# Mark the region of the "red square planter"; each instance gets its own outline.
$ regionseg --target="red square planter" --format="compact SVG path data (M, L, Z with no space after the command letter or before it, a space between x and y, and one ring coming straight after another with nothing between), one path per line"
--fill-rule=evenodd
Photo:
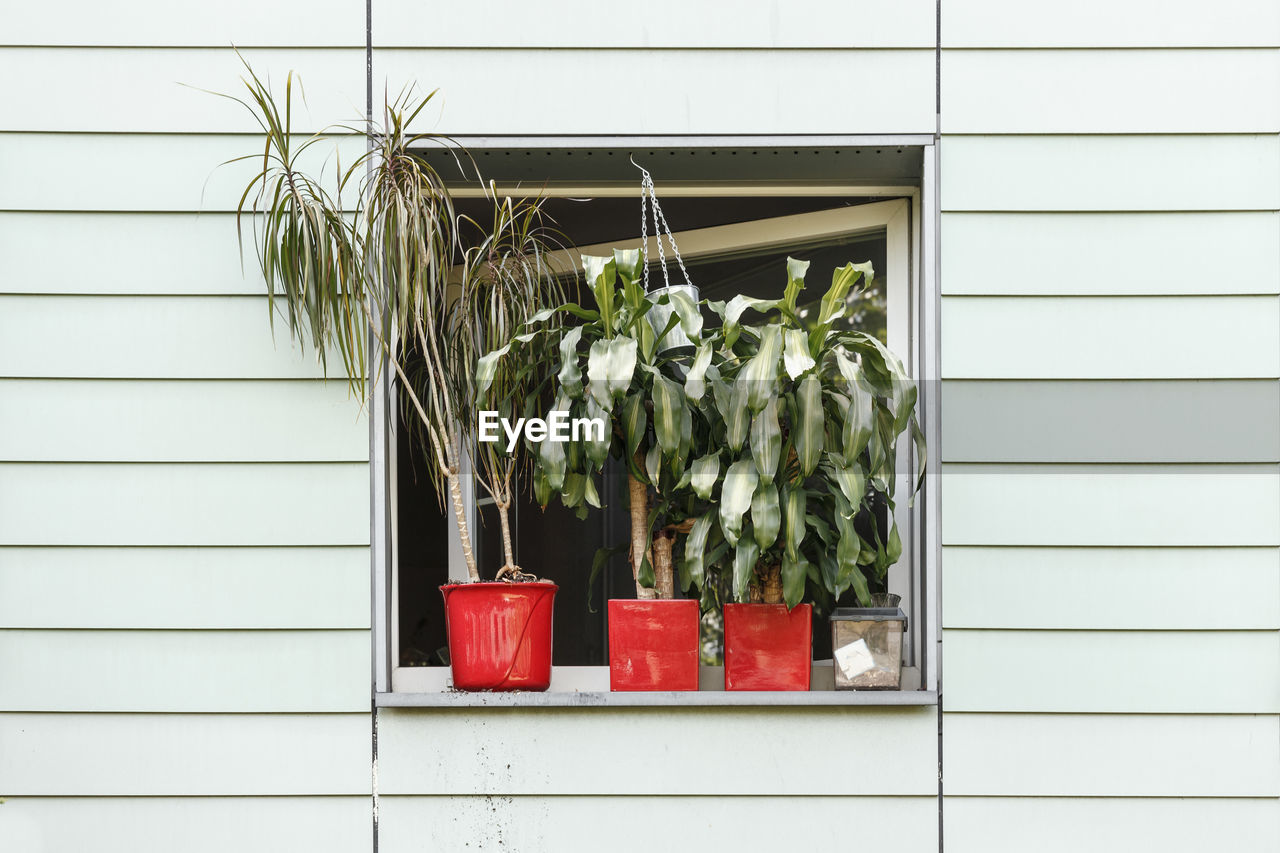
M724 604L724 628L725 690L784 691L809 691L812 660L812 605L802 603L789 612L785 605L759 604Z
M608 600L608 621L610 668L610 686L612 691L694 691L698 690L699 670L700 608L698 600L624 600Z

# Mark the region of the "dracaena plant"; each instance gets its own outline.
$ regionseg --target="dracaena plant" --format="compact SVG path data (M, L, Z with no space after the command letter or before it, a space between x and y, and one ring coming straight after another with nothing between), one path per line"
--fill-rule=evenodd
M723 440L704 464L718 476L708 504L694 522L683 552L692 576L711 571L730 575L734 599L795 605L806 598L828 606L851 587L861 603L870 604L870 582L882 579L901 553L900 536L893 519L897 439L910 429L923 470L925 445L915 417L916 388L899 359L873 336L839 325L853 287L871 283L871 264L849 264L836 270L830 286L816 307L798 305L808 262L787 259L787 285L780 300L763 300L739 296L726 303L708 303L723 321L710 338L718 378L712 381L708 414L715 419L714 433ZM748 311L762 319L753 325L742 322Z
M458 153L451 141L438 135L412 133L408 128L436 93L418 97L410 88L385 104L381 124L337 129L368 140L367 150L344 170L339 165L332 193L300 163L304 153L328 138L328 129L296 143L291 126L294 75L287 77L282 110L270 89L245 62L247 98L231 96L256 118L266 138L261 152L240 158L261 164L238 202L237 226L250 219L257 258L266 283L273 316L281 301L294 339L313 346L327 372L326 353L336 349L353 390L365 402L368 352L395 373L407 418L430 461L425 469L443 505L447 494L470 578L479 580L460 488L461 464L477 399L476 355L560 297L545 261L548 239L538 201L516 204L491 197L496 212L490 229L481 231L475 246L464 250L460 236L464 228L443 178L414 150L425 145L443 145ZM492 494L509 506L514 459L481 458L479 477ZM503 383L497 393L518 395L521 387ZM508 536L506 566L512 567Z
M596 483L610 454L627 466L630 539L627 549L639 598L673 598L675 589L674 534L689 531L688 511L695 451L703 445L708 423L695 415L696 401L688 396L709 366L710 347L702 344L702 317L693 301L680 290L657 296L644 292L642 258L638 251L616 251L612 258L584 256L585 277L595 308L566 303L555 312L545 312L504 346L480 359L487 377L513 361L529 364L528 351L540 339L559 353L550 392L553 410L568 412L571 419L601 419L608 425L603 435L583 431L566 442L543 442L535 447L532 490L544 507L555 494L584 518L589 508L602 505ZM676 326L695 344L695 352L663 346ZM554 313L566 318L565 327L549 330L541 326ZM655 323L655 316L670 314L665 324Z

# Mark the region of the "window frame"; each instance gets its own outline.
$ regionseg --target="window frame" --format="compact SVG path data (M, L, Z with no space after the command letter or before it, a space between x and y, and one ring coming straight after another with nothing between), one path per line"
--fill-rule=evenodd
M912 624L904 648L904 682L911 679L919 688L896 692L814 691L792 695L723 693L709 684L697 693L609 694L607 667L556 667L551 690L541 694L461 694L447 691L448 667L398 667L399 642L395 507L396 481L394 422L389 417L390 371L371 369L375 385L370 414L371 536L375 702L381 706L483 705L504 706L794 704L935 704L938 690L939 590L936 578L940 555L936 466L913 506L900 500L896 515L904 535L904 555L890 575L890 591L901 595ZM904 257L906 264L891 264L886 279L889 346L901 355L910 373L920 384L919 415L934 461L941 437L938 427L938 335L936 145L913 140L922 157L921 185L867 186L846 182L776 184L746 181L723 183L672 182L661 185L662 197L805 196L877 200L834 211L798 214L678 233L682 254L690 258L726 251L725 236L741 238L743 248L884 230L889 258ZM499 191L514 195L578 197L639 197L639 185L563 183L526 188L499 185ZM800 229L761 242L748 240L752 227L764 222L776 226L789 220ZM899 488L905 495L915 475L908 441L900 449ZM458 538L451 534L448 545L451 579L463 564ZM463 474L464 498L474 530L476 505L472 479ZM455 192L460 198L478 192L465 187ZM585 246L574 251L589 253L602 247Z

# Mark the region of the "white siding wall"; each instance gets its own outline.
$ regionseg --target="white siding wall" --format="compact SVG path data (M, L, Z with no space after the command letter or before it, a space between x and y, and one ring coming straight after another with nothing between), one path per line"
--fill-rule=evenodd
M942 208L944 431L942 453L945 845L948 852L1275 849L1280 846L1280 452L1276 445L1280 367L1280 6L1260 0L1216 4L1099 0L1033 9L1007 0L944 0L942 7Z
M239 73L228 43L240 44L262 73L300 69L314 96L303 127L360 115L364 101L364 4L313 3L302 28L289 4L236 2L177 7L157 2L109 5L56 1L6 10L0 63L7 107L0 118L0 797L0 848L17 853L93 851L356 851L372 849L367 424L341 381L323 382L313 357L295 353L282 326L273 347L259 277L240 270L232 215L244 164L215 171L216 163L257 148L247 116L227 102L179 84L230 91Z
M1013 0L943 0L942 36L943 543L946 844L949 851L1280 848L1280 396L1280 7L1269 1L1093 0L1033 9ZM228 90L238 72L226 44L242 45L262 72L302 71L310 96L307 129L358 116L365 102L365 4L328 0L307 7L236 0L181 8L150 0L129 7L51 0L8 15L0 55L8 108L0 116L0 789L0 846L19 851L355 851L371 849L367 425L337 383L268 332L257 276L236 264L231 211L250 166L212 167L251 148L253 125L231 104L177 84ZM937 849L937 717L931 709L388 710L380 714L381 849L594 849L604 834L618 850L816 847L851 825L864 845L920 852ZM445 92L431 128L457 134L934 133L935 0L750 2L734 8L672 0L608 11L586 0L486 7L374 0L374 92L412 79Z

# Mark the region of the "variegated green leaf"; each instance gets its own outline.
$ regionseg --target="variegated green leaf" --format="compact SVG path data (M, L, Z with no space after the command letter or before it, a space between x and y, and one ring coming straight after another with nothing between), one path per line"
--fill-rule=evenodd
M757 470L762 478L773 478L777 470L781 452L782 439L778 416L778 399L772 396L763 409L752 418L750 426L750 441L752 456Z
M736 453L740 451L747 438L751 417L751 413L747 404L747 388L741 381L733 382L727 409L721 409L726 429L726 440L730 448Z
M781 327L776 324L772 324L762 329L758 350L742 369L735 383L745 386L747 403L753 413L760 411L775 393L778 363L781 355Z
M644 396L640 391L635 391L626 397L621 409L622 419L621 427L626 438L627 458L631 459L644 438L647 427L647 413Z
M703 500L709 499L720 471L719 453L710 453L697 459L692 463L690 483L696 495Z
M868 262L861 264L850 263L834 271L831 286L821 300L818 326L823 327L827 326L844 314L847 298L850 290L857 281L865 276L868 283L873 277L872 265Z
M740 460L733 463L726 473L721 492L720 511L721 526L725 539L732 545L737 545L742 531L743 517L749 508L758 483L758 475L751 460Z
M786 261L787 284L784 293L783 304L787 313L794 315L796 312L799 294L805 285L804 280L811 262L788 257Z
M744 536L737 542L734 556L733 575L733 589L735 599L741 602L748 600L751 581L753 577L756 564L759 558L759 547L751 536Z
M582 376L578 360L577 348L583 330L583 326L576 326L569 330L561 339L559 346L561 362L558 378L561 388L571 396L577 399L581 394L583 389Z
M685 292L681 290L673 290L668 293L669 304L679 319L680 328L690 340L695 342L700 339L703 325L703 318L694 300Z
M600 470L608 456L612 438L608 431L609 413L599 405L593 396L587 396L585 403L585 416L590 419L597 419L606 424L604 430L585 429L582 439L585 455L595 469Z
M821 382L817 376L810 374L800 381L796 395L798 415L798 422L793 425L793 439L802 475L807 476L811 474L817 465L823 449L825 426L825 415L823 410Z
M616 266L613 258L583 255L582 259L585 278L595 297L606 336L612 336L615 325L615 308L614 301L616 274Z
M762 551L768 549L776 542L781 526L781 511L778 490L772 481L766 480L759 483L752 499L751 508L752 527L755 540Z
M703 342L699 346L685 379L685 393L689 400L696 402L700 400L705 392L706 384L705 377L712 358L712 346L710 342Z
M591 346L588 357L587 374L592 394L603 408L612 409L614 398L622 395L631 384L637 361L637 344L634 338L622 336L616 338L596 340Z
M784 366L789 377L794 380L812 368L816 365L814 358L810 355L808 339L803 330L789 328L784 331L784 343L783 352Z
M654 426L658 442L664 453L671 454L677 452L681 439L682 421L686 405L681 388L674 382L660 375L654 375L653 380Z
M685 542L684 549L684 566L691 582L699 588L703 586L705 578L705 564L706 550L710 534L715 523L714 511L708 511L696 520Z
M785 551L794 558L798 556L800 548L804 541L806 529L806 516L807 494L802 486L791 486L784 489L783 498L783 519L785 526Z
M806 558L801 554L791 555L784 552L781 564L781 576L783 588L784 602L789 610L801 602L804 594L806 577L810 566Z
M849 387L850 404L843 423L842 440L845 459L856 460L866 447L874 428L873 413L873 400L869 391L858 385L851 383Z

